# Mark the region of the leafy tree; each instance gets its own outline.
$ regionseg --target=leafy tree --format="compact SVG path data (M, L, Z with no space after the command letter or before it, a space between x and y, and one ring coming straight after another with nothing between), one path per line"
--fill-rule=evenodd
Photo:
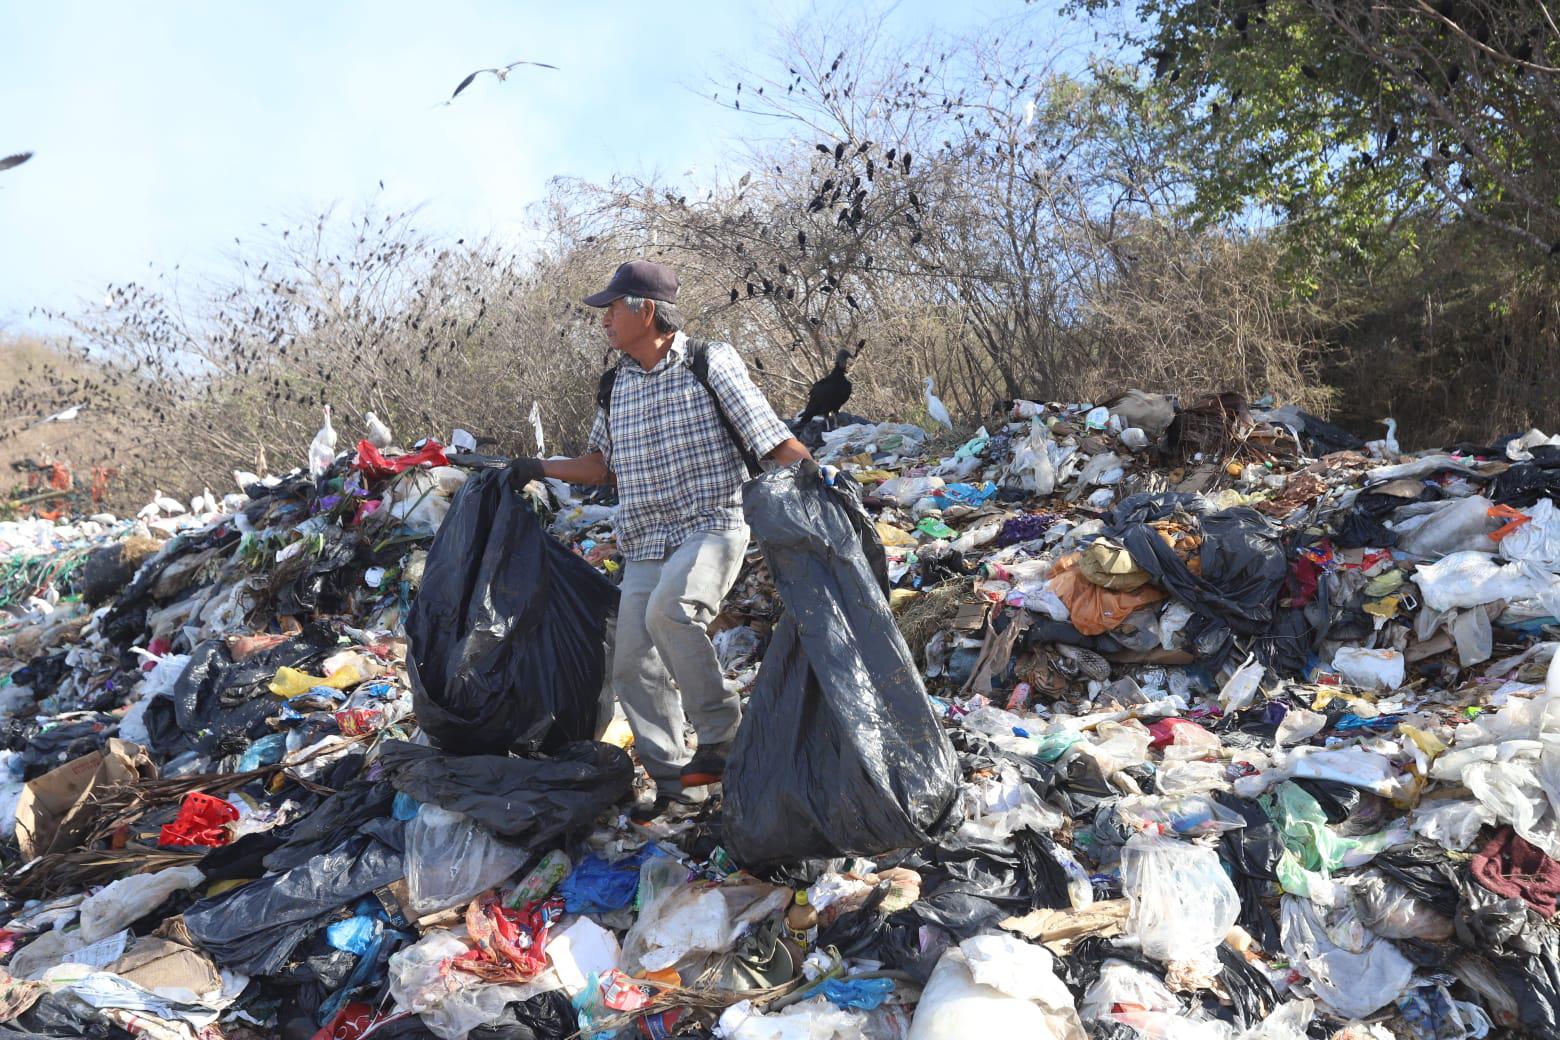
M1146 89L1171 99L1181 125L1180 150L1196 181L1192 207L1203 219L1274 217L1304 256L1371 259L1430 224L1461 217L1518 244L1536 258L1560 253L1560 30L1544 0L1071 0L1071 10L1094 15L1124 8L1140 21L1119 36L1142 53Z

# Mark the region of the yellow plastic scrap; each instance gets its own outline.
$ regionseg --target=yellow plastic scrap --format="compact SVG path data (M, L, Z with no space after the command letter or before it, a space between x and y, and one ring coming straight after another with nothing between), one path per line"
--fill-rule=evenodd
M269 688L274 695L289 699L300 695L315 687L322 686L339 690L354 686L363 681L363 677L356 666L349 664L339 669L329 677L314 676L300 670L284 666L279 668Z
M1407 723L1400 723L1398 727L1400 733L1410 739L1431 761L1446 751L1449 746L1433 734Z
M1389 595L1380 599L1368 601L1363 605L1363 609L1367 614L1384 619L1390 619L1396 616L1400 610L1402 597L1398 595Z
M896 611L920 595L917 590L905 588L895 588L890 591L890 609Z
M604 742L622 748L626 749L632 746L634 738L626 719L615 717L600 739Z
M907 532L883 521L878 521L874 524L883 546L915 547L918 543L917 539Z
M874 483L882 483L894 478L895 474L889 471L878 468L861 468L853 471L852 476L859 482L863 484Z

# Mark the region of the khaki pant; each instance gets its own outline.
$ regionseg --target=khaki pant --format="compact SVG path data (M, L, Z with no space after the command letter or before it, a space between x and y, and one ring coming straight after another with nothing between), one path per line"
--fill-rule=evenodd
M696 532L663 559L630 561L625 566L612 649L611 686L634 734L636 752L660 792L677 798L681 793L680 771L692 756L685 737L685 721L691 723L701 746L732 740L740 720L739 694L727 690L707 629L740 571L750 532L744 527L734 532ZM689 792L690 799L699 800L703 792Z

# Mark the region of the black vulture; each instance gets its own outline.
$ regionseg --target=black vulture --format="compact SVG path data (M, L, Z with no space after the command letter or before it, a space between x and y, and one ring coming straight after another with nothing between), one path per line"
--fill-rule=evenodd
M852 385L845 373L847 363L851 356L848 350L841 349L837 354L834 367L828 374L814 383L809 392L806 405L799 418L800 423L804 424L814 417L828 417L838 412L848 400L852 391Z

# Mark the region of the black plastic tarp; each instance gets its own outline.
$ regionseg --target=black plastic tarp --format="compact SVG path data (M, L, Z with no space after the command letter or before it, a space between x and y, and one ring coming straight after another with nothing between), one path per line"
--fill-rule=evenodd
M825 484L816 467L805 463L762 475L744 486L744 509L786 608L763 662L725 774L724 839L734 858L750 865L847 854L869 855L927 844L955 804L958 782L954 752L935 717L913 660L888 608L881 546L860 501L860 488L843 475L834 489Z
M1280 530L1266 517L1247 506L1206 513L1197 496L1169 493L1134 495L1122 501L1111 514L1106 530L1122 541L1135 562L1151 576L1155 583L1202 615L1215 617L1232 631L1247 634L1264 634L1272 624L1275 604L1289 570ZM1191 521L1203 538L1199 553L1201 573L1196 575L1149 523L1179 514Z
M594 741L584 741L564 746L553 756L455 756L435 749L392 740L382 748L381 759L395 788L422 802L467 815L501 836L537 846L589 825L595 818L627 799L632 792L633 766L628 754L616 746Z
M418 723L440 747L466 754L500 753L514 746L546 750L594 736L604 672L605 625L616 607L617 591L600 573L545 532L529 500L507 486L502 470L475 472L457 494L429 552L423 582L407 618L408 662Z
M297 945L331 912L380 887L404 877L401 853L364 834L289 871L273 874L195 904L184 915L185 925L203 950L219 965L247 975L273 975L283 970Z
M336 636L328 626L311 623L295 636L234 663L223 640L215 639L199 643L190 655L190 661L175 683L171 698L156 698L147 706L146 723L154 751L167 756L194 749L210 756L242 751L254 740L272 731L265 719L278 713L280 701L267 689L280 666L307 669L336 649Z

